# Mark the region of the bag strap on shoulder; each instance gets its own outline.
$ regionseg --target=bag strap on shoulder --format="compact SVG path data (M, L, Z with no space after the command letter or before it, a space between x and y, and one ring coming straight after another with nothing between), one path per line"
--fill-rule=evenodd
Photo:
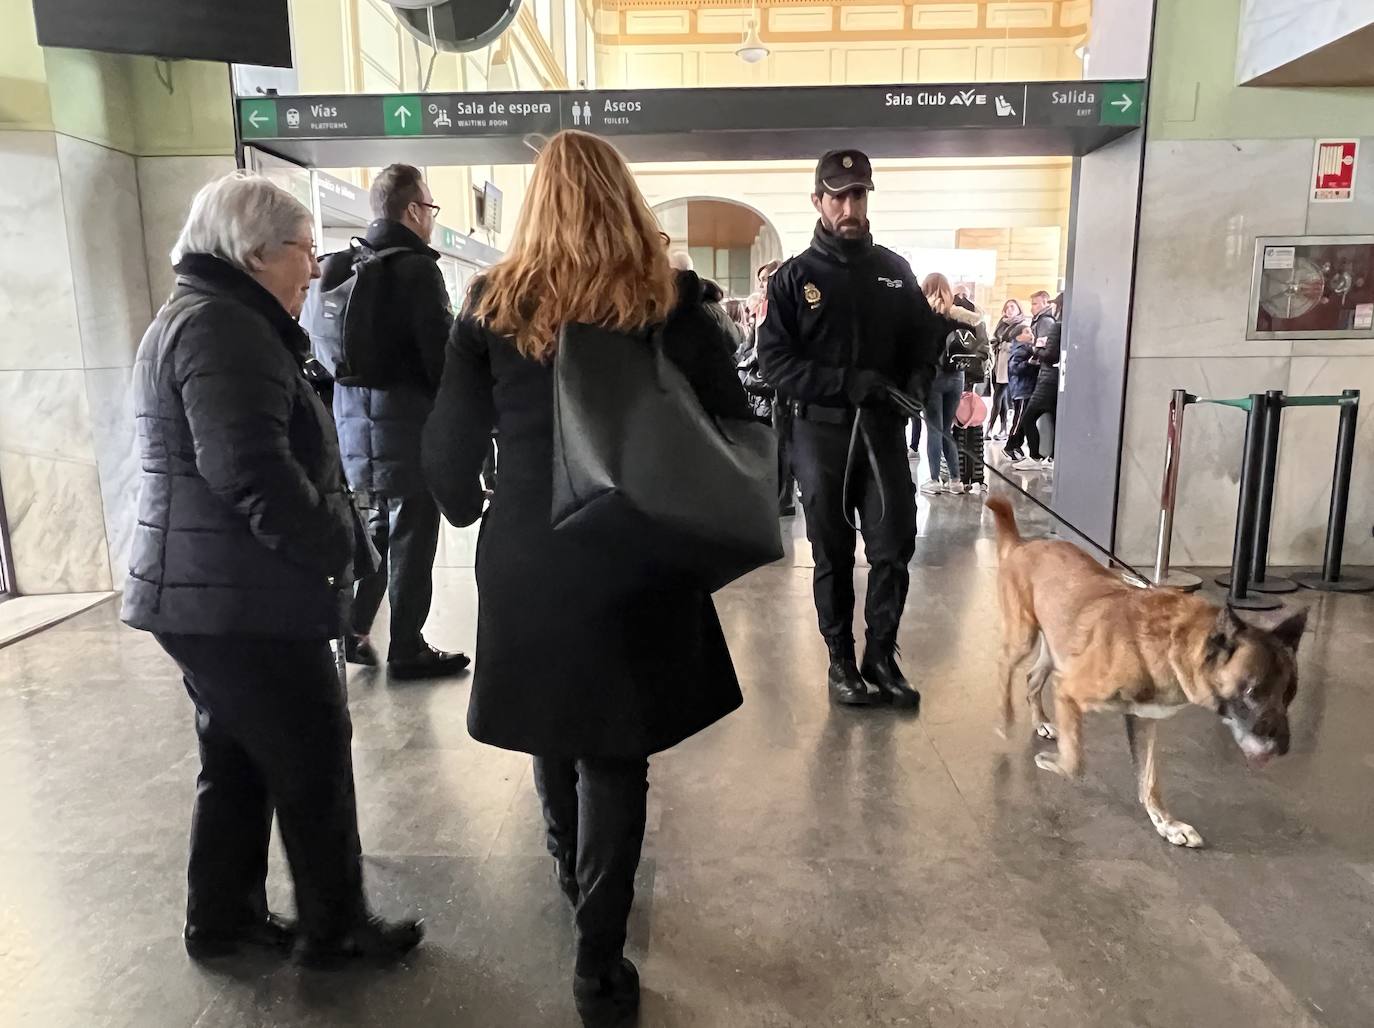
M352 254L352 261L355 266L362 260L381 260L404 253L411 253L415 252L412 248L403 246L387 247L379 250L375 248L365 239L361 237L352 237L350 241L350 250Z

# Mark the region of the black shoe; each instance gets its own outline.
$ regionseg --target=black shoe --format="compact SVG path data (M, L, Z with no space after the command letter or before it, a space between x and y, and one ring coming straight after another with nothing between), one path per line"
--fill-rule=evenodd
M377 654L368 638L362 636L348 635L345 640L345 656L347 663L370 667L377 667L380 662Z
M895 644L871 644L867 646L861 671L862 677L877 688L880 701L901 708L919 709L921 695L908 682L896 662L897 650Z
M398 960L417 946L424 936L423 922L411 920L391 922L372 915L346 933L333 938L301 937L295 955L297 963L310 968L321 970L337 969L354 960L368 960L376 962L388 962Z
M638 1013L640 998L639 976L634 964L623 957L607 974L594 977L575 976L573 990L576 1007L585 1028L617 1028L634 1023Z
M426 644L424 648L416 655L412 657L388 659L388 676L400 680L410 680L442 677L455 675L469 667L470 660L465 654L444 652Z
M828 674L828 686L831 699L837 704L851 706L869 706L879 702L879 697L870 693L861 676L855 662L853 642L846 641L828 641L827 645L830 653L830 664Z
M187 924L183 933L185 949L189 956L197 961L233 955L245 948L255 948L278 951L284 953L290 950L295 941L296 935L294 923L278 915L269 912L263 920L235 931L211 930L203 929Z
M574 871L566 866L562 861L556 859L555 877L560 889L571 904L576 907L580 898L580 888Z

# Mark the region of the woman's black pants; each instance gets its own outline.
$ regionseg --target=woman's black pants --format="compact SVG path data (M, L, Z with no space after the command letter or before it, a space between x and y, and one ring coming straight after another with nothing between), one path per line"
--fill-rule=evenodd
M995 382L994 386L992 404L992 412L990 424L993 431L1009 428L1011 420L1010 401L1007 382Z
M645 829L648 782L648 759L534 757L534 778L546 821L548 849L565 869L574 869L580 892L575 918L577 929L576 974L591 977L603 974L621 959L627 935L627 923L634 896L634 881L640 858Z
M183 671L185 687L194 704L201 763L192 822L188 874L187 925L208 932L230 932L261 920L266 914L265 882L274 809L292 874L301 933L324 938L344 933L366 914L350 745L352 732L346 695L328 642L245 637L158 634L156 639Z

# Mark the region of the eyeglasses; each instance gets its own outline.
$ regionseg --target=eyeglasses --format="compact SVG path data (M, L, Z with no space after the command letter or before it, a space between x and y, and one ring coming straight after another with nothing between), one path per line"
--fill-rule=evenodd
M418 205L432 210L436 218L441 209L439 205L422 201L413 201Z
M316 252L316 248L314 240L305 241L297 240L283 240L282 245L292 247L304 251L314 260L318 262L320 258Z

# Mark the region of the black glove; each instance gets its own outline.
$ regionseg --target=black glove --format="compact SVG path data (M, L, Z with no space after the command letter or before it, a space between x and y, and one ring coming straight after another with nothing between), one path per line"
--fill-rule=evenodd
M889 399L887 391L891 384L888 379L876 372L867 369L853 368L847 374L845 384L845 393L850 402L856 406L873 406L886 403Z

